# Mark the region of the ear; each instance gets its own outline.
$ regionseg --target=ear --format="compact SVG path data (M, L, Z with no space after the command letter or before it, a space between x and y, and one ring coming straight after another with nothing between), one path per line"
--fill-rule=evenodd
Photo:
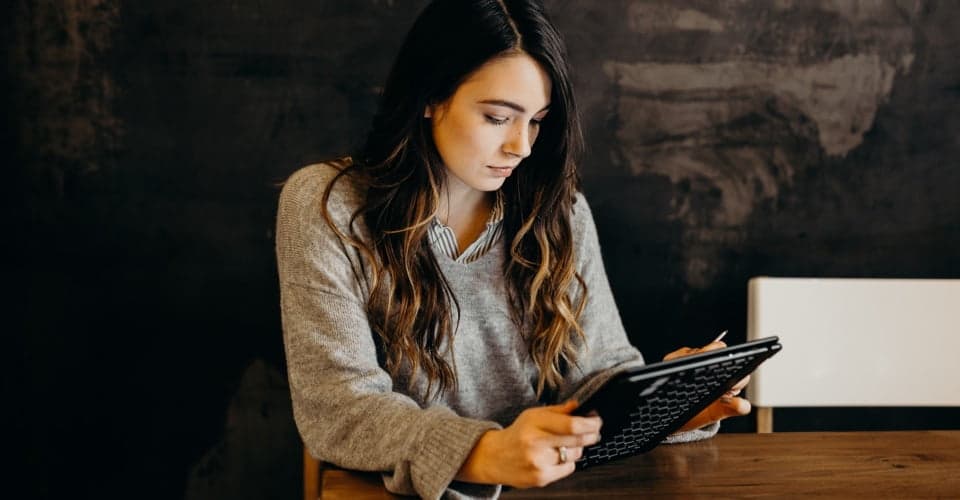
M424 118L432 118L434 113L433 105L428 105L425 107L424 114Z

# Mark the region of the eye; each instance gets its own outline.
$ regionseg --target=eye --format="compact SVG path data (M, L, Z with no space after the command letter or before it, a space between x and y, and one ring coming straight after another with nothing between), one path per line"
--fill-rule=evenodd
M547 117L547 113L543 112L545 113L540 114L539 117L535 116L531 118L531 127L537 127L539 128Z
M484 115L486 120L490 123L496 125L502 125L507 124L508 118L504 117L500 117L491 115Z

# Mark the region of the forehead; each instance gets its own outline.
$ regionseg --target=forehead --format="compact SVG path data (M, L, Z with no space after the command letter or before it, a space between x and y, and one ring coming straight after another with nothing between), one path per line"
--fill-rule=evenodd
M551 79L542 66L527 54L521 53L493 59L484 64L470 75L456 91L454 98L476 100L497 99L510 101L519 104L533 114L550 104Z

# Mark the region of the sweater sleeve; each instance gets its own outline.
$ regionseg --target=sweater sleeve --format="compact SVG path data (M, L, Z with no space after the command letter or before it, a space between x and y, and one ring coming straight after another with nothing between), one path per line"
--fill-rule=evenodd
M393 390L392 377L379 366L373 334L366 315L363 279L357 274L348 249L326 223L319 211L320 194L332 175L317 167L308 167L290 177L281 194L277 220L277 252L284 342L295 421L305 444L314 457L350 469L383 472L385 485L391 492L418 495L425 498L495 496L499 487L450 483L483 432L500 427L495 422L463 418L441 405L423 407L411 398ZM330 199L331 206L346 201L340 193ZM458 485L464 488L460 493L451 489Z
M581 318L581 326L584 330L585 340L577 366L569 369L559 393L560 401L572 398L581 401L619 372L645 363L641 353L630 343L622 323L603 264L597 232L590 208L582 194L578 194L571 222L578 247L578 270L587 286L587 302ZM698 429L671 435L663 442L668 443L688 442L712 437L719 430L719 422Z

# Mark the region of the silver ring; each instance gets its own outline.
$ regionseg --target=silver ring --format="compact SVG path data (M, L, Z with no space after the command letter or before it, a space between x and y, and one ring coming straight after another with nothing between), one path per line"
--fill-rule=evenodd
M558 446L557 449L559 457L559 463L561 464L565 464L568 460L567 452L567 448L564 446Z

